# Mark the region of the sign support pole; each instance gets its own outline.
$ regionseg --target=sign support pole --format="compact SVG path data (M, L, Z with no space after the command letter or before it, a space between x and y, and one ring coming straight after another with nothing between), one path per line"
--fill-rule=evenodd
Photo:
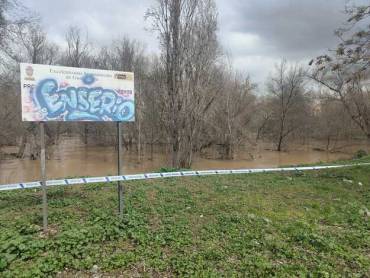
M44 122L40 122L40 144L41 150L40 154L41 168L41 173L42 193L42 204L43 224L43 229L44 233L46 233L48 228L48 216L47 199L46 178L46 169L45 148L45 136L44 127L45 123Z
M117 122L117 143L118 155L117 159L118 173L119 176L122 175L122 127L121 122ZM123 185L120 180L117 182L118 196L118 209L119 215L122 219L123 215L124 205L123 195L124 191Z

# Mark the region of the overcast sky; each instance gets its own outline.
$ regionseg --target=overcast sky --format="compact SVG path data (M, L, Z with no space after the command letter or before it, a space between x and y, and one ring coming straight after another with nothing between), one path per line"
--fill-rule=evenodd
M344 8L348 0L216 0L219 14L219 39L224 49L230 55L236 69L251 76L253 81L263 84L266 78L272 70L274 65L284 57L290 61L299 61L303 63L335 46L337 42L333 31L345 21ZM111 40L124 35L140 40L146 44L148 52L158 52L158 42L154 33L147 30L150 26L144 19L145 12L156 0L77 0L65 0L61 1L49 0L23 0L24 4L39 14L50 37L57 42L63 41L65 32L69 25L79 25L88 30L90 41L108 45ZM358 3L363 0L353 0Z

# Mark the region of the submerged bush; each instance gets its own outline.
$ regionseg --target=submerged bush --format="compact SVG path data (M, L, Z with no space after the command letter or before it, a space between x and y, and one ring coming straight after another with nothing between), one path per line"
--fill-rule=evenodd
M354 159L359 159L364 157L368 155L368 154L365 150L361 149L357 151L354 155Z

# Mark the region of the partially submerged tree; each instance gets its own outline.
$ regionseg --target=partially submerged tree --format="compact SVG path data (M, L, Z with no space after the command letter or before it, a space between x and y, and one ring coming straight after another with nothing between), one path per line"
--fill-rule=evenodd
M250 134L250 130L248 130L248 126L252 119L255 108L255 97L254 93L255 85L250 81L249 77L243 79L239 76L234 76L226 72L223 80L222 90L217 94L217 98L215 105L214 103L215 109L212 110L212 116L207 123L208 129L210 132L215 144L221 147L219 151L221 154L220 158L225 159L233 159L235 154L236 147L244 144L249 140Z
M217 26L217 16L214 0L157 0L157 5L147 12L147 17L152 20L153 27L158 33L162 51L162 61L166 75L165 79L166 93L164 101L165 105L167 130L170 138L172 157L171 161L173 167L189 167L194 145L193 141L199 129L199 121L207 111L212 101L212 96L208 96L207 88L210 83L209 75L216 60L218 47L216 34Z
M355 125L349 116L346 112L341 102L335 99L333 99L331 95L326 93L322 93L316 97L316 103L314 108L313 106L314 114L313 116L314 120L311 125L313 129L310 136L325 143L325 151L336 151L344 144L340 144L341 141L346 140L346 143L350 141L354 125Z
M273 141L275 142L277 151L281 151L284 143L290 134L302 127L302 113L305 113L306 100L305 96L306 92L305 86L305 72L303 68L297 65L289 66L284 59L280 64L276 66L276 71L267 84L271 108L273 112L273 115L271 119L270 129Z
M35 123L21 123L20 112L20 91L18 75L19 73L19 62L25 62L43 64L50 64L57 60L58 56L58 48L55 44L51 43L47 40L46 35L38 21L32 22L21 22L13 25L4 42L1 50L1 54L3 58L0 63L3 68L0 74L2 76L0 85L2 88L3 98L9 101L2 102L1 106L10 106L9 103L14 105L12 111L5 107L2 110L10 112L5 114L5 119L0 120L6 121L10 118L17 119L11 128L13 131L7 134L13 134L16 132L20 139L19 149L17 155L20 158L24 157L27 144L30 146L30 156L34 158L38 156L37 136L38 132L37 127ZM45 130L49 139L52 140L56 132L51 132L50 127Z
M142 154L143 137L142 124L144 120L143 115L144 114L145 94L147 86L147 79L149 63L148 58L144 54L145 47L139 42L125 36L120 39L115 40L108 46L102 47L95 59L94 66L101 69L105 69L114 70L134 72L135 76L135 104L136 108L135 115L135 122L125 125L125 129L123 141L126 148L130 148L135 142L136 144L139 159L141 158ZM99 128L95 126L102 133L110 133L113 140L114 141L115 130L104 128L106 129ZM99 136L101 138L93 138L100 142L104 139L100 136ZM112 140L105 142L112 144ZM151 91L150 94L154 94Z

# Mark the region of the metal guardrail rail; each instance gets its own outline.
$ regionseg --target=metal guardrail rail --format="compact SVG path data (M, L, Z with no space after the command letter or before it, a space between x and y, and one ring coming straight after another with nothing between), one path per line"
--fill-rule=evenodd
M191 171L184 171L172 172L156 173L134 174L129 175L111 176L75 178L48 180L46 182L46 187L57 186L62 186L97 183L107 183L120 181L141 180L163 178L198 176L217 175L238 174L259 173L278 172L301 171L315 170L330 169L370 165L370 163L359 163L355 164L336 165L320 166L293 167L277 168L249 169L223 170L213 170ZM0 191L35 188L43 186L39 180L34 182L29 182L0 185Z

